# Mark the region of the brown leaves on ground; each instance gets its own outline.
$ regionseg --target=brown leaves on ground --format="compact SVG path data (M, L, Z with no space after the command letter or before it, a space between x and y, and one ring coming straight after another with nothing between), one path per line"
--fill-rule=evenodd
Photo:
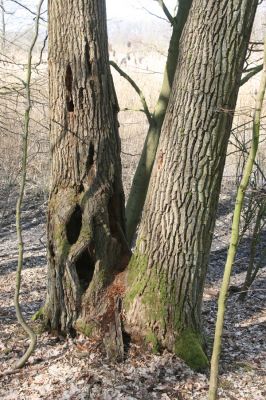
M123 363L112 363L108 362L98 342L90 340L81 335L75 339L69 338L54 337L45 333L39 333L36 351L25 368L9 375L1 376L0 399L13 400L61 399L148 400L156 399L165 400L207 400L208 377L191 371L180 359L166 352L161 355L151 355L136 344L130 346ZM266 398L265 379L265 333L262 327L266 320L265 311L265 284L266 268L261 269L249 295L244 303L238 301L237 293L230 293L225 324L219 393L219 400L262 400ZM25 350L28 340L16 321L13 299L16 263L16 245L15 226L8 220L1 231L0 252L1 261L0 290L0 322L1 326L0 349L0 373L10 369ZM35 219L34 211L30 210L30 220L24 219L26 248L21 297L21 303L24 315L29 319L40 307L45 297L46 283L46 269L45 248L38 238L43 237L45 229L45 218L38 218L39 224ZM228 229L228 221L223 217L218 220L204 299L203 315L205 332L210 347L213 339L217 299L225 258ZM125 289L123 274L119 274L106 293L110 301L109 314L114 308L113 300L118 296L122 297ZM240 286L244 279L247 257L244 247L236 264L231 284ZM41 325L37 320L32 326L41 332ZM38 203L35 208L39 211ZM220 244L223 237L224 243Z

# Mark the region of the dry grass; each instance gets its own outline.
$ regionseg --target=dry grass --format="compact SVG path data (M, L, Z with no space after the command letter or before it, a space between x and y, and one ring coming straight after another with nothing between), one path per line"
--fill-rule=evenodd
M0 63L0 76L2 99L0 106L0 183L2 191L6 194L12 185L16 185L19 174L21 135L23 127L23 116L25 104L25 92L21 81L25 74L25 65L27 57L27 43L24 43L23 50L16 45L11 46L8 55L0 57L6 61ZM41 65L33 69L32 101L32 109L30 129L28 175L27 189L48 192L49 184L49 134L47 65L46 61L47 53L44 53ZM152 112L158 96L162 80L162 76L167 50L167 42L158 44L146 44L136 37L136 40L113 43L110 47L110 57L116 61L136 82L142 90L145 96L151 112ZM119 119L122 150L123 179L126 196L129 192L131 184L148 128L148 124L144 113L138 111L141 107L140 99L132 87L114 70L112 71L120 107ZM259 74L241 88L234 120L234 127L247 123L243 127L234 130L237 138L248 150L251 135L252 119L255 92L259 79ZM225 170L225 176L236 181L241 172L245 156L242 151L236 151L235 144L236 140L232 137L232 143L228 148L229 155L227 159ZM260 148L258 158L261 167L265 172L266 162L266 150L263 142ZM39 47L35 54L34 63L38 63L41 44L39 42ZM254 65L260 57L260 53L256 52L251 60ZM262 141L265 141L265 124L263 119ZM123 111L126 107L130 111Z

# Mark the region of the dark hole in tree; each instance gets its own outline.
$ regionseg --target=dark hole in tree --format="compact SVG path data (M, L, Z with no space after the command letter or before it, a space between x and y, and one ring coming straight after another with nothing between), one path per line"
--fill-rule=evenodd
M76 330L72 327L70 327L68 332L71 337L74 338L75 338L77 334Z
M87 162L87 166L88 170L93 164L94 160L94 146L92 142L90 142L88 153Z
M49 241L48 244L49 251L51 258L55 259L54 258L55 256L54 247L52 241Z
M85 59L87 67L87 71L90 76L91 74L91 65L90 54L88 41L86 39L85 50Z
M73 244L77 242L81 230L82 224L82 211L79 205L76 205L75 209L74 210L68 220L66 224L66 234L68 242L72 245Z
M69 112L73 112L74 110L74 104L72 99L69 99L67 96L67 102L66 100L67 106L67 111Z
M89 151L89 164L92 165L94 160L94 147L93 143L90 142Z
M79 190L78 188L79 193L85 192L84 191L84 186L82 182L81 182L79 186Z
M122 328L122 332L124 347L124 351L126 355L127 355L130 349L131 343L131 338L130 334L123 329L123 326Z
M79 91L79 97L78 95L79 101L79 108L82 109L83 109L84 94L83 93L84 89L82 88L80 88Z
M90 255L88 248L81 253L81 254L76 262L76 271L78 276L81 289L82 293L86 292L85 291L88 287L92 279L94 272L95 265L94 261Z
M73 77L72 70L69 64L67 66L65 80L66 87L67 91L72 92L72 87Z
M66 101L67 111L69 112L73 112L74 110L74 105L72 95L72 88L73 76L71 68L69 64L68 65L66 71L65 81L66 89Z

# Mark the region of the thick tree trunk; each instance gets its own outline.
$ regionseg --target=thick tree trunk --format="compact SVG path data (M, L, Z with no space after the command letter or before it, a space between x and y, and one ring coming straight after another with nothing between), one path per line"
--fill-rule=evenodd
M123 288L114 278L122 270L129 252L125 239L124 196L121 179L120 146L117 117L118 107L108 62L108 54L105 4L105 0L75 1L49 0L49 71L50 93L50 131L52 164L51 169L52 174L48 216L48 292L45 310L46 319L52 330L67 332L79 329L88 334L94 330L102 331L104 321L106 332L109 328L108 324L115 316L115 296L120 294Z
M226 152L244 59L258 0L194 0L181 39L177 69L154 166L138 237L136 251L129 265L128 280L129 287L125 301L127 312L127 325L132 334L142 332L146 339L156 345L160 345L177 353L194 368L199 369L206 366L208 361L202 349L201 324L201 301L215 218Z

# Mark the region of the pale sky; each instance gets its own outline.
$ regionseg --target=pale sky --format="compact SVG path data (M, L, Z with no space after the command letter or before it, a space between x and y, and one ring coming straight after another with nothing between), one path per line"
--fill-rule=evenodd
M146 19L152 19L156 21L156 17L150 14L155 14L162 18L166 18L160 7L157 0L106 0L108 21L131 20L136 21ZM11 0L3 0L4 7L10 14L5 16L7 25L7 30L17 31L24 30L33 25L33 20L34 16L28 11L22 8ZM36 12L37 5L40 0L18 0L19 2L27 7L34 12ZM178 0L165 0L165 3L173 15L174 9L177 4ZM44 0L43 10L47 10L47 0ZM262 10L266 5L266 0L264 0L259 10Z
M157 18L147 13L149 11L163 18L165 17L160 6L156 0L106 0L107 12L108 20L125 20L131 19L135 20L149 18ZM26 27L31 25L33 20L33 15L28 11L19 6L19 5L11 0L3 0L4 6L7 12L10 13L5 15L7 26L7 30L19 31L21 27ZM17 0L28 8L35 13L39 0ZM175 6L178 0L165 0L165 2L171 12L173 12ZM45 0L42 9L47 10L47 0Z
M147 16L151 17L146 10L148 10L153 13L159 16L164 17L163 13L160 6L156 0L106 0L107 8L108 19L130 18L139 17L141 18ZM172 13L177 3L177 0L165 0L165 3Z

